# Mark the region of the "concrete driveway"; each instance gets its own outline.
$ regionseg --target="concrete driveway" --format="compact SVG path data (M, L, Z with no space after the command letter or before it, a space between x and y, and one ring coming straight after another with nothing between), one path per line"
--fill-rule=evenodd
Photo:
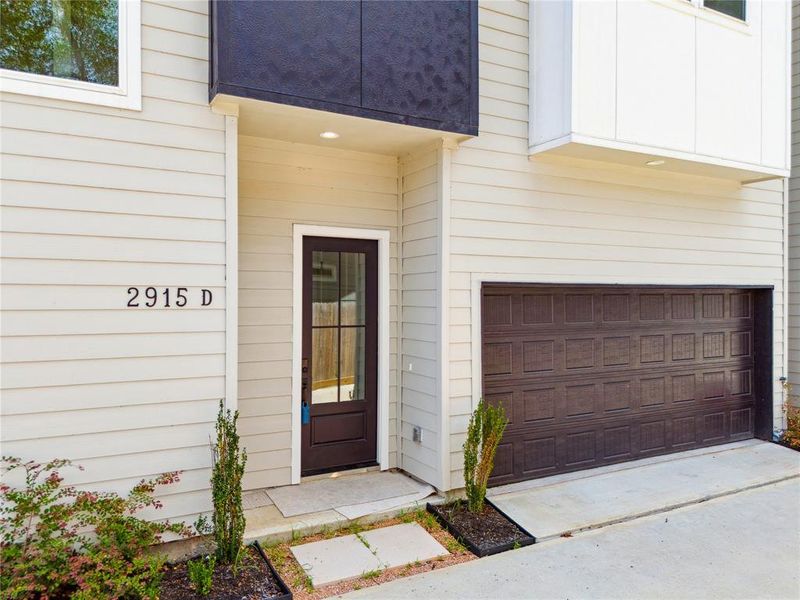
M681 456L565 480L507 492L554 501L553 486L572 498L564 504L570 517L552 520L551 533L566 523L573 536L546 539L536 545L351 593L348 598L676 598L800 598L800 454L771 444L748 443ZM718 486L712 489L700 486L706 495L695 494L695 501L676 493L676 482L684 477L699 482L715 475L704 468L693 472L691 459L702 458L697 468L720 460ZM625 496L643 488L660 498L660 507L649 501L627 506L630 517L619 517L614 507L613 488ZM587 485L601 495L597 504L613 504L606 510L588 510L585 519L579 519L580 492ZM649 483L636 484L635 469L675 463L673 474L659 468L655 484L650 480L654 472L647 468L641 477ZM513 496L527 519L536 505ZM756 473L757 466L767 469L769 478ZM735 484L736 463L740 474L738 489ZM606 481L611 473L625 477ZM612 515L611 524L601 521ZM553 507L542 507L545 515ZM602 481L585 481L598 476ZM769 466L762 464L768 455Z
M491 500L503 511L540 541L579 531L602 526L684 506L798 476L800 472L800 453L772 443L752 440L658 457L495 488L490 493Z

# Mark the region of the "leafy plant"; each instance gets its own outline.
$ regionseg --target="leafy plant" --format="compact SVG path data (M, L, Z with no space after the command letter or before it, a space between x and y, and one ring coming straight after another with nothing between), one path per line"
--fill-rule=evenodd
M156 486L178 482L178 473L166 473L152 480L141 480L125 498L113 493L81 491L64 483L60 470L73 466L69 460L57 459L44 463L3 456L2 463L6 478L15 471L22 474L21 486L0 485L0 560L3 566L0 579L3 598L70 597L78 600L98 598L153 598L157 597L164 557L148 552L149 547L161 541L163 534L170 532L181 535L188 535L186 527L181 524L149 522L134 516L144 508L161 508L161 503L153 497Z
M788 383L784 383L784 388L786 391L786 400L782 407L783 413L785 418L786 426L780 433L778 439L780 443L796 450L800 450L800 406L797 406L798 396L791 393L793 387Z
M206 556L196 560L191 560L187 562L187 569L189 578L196 592L201 596L207 596L211 592L212 586L212 580L216 564L216 558L213 556Z
M481 399L470 419L467 432L467 437L463 447L464 453L464 475L468 509L476 513L483 510L488 480L494 465L494 458L498 446L508 422L503 406L492 406Z
M247 458L246 451L239 448L239 437L237 430L238 411L232 414L230 410L225 410L221 400L216 425L217 440L214 450L214 463L211 480L213 507L213 528L216 545L216 558L219 563L237 565L241 551L245 527L245 520L242 503L242 479Z

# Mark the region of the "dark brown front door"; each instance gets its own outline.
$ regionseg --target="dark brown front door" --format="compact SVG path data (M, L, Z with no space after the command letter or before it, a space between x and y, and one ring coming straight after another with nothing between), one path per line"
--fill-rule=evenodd
M302 381L302 474L306 475L376 463L377 423L378 241L305 236L303 254L303 358Z
M510 421L497 455L491 483L496 485L748 438L768 435L771 401L771 291L742 289L603 286L484 285L482 297L482 359L484 396L489 402L504 405Z

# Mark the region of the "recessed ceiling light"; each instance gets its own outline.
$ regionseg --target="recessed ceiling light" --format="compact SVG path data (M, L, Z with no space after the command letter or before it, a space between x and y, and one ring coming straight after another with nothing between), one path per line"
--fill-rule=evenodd
M325 131L321 133L320 132L320 137L324 139L336 139L340 137L341 136L337 133L332 131Z
M666 161L658 159L660 160L651 160L646 162L645 165L648 166L659 166L665 164L665 162Z

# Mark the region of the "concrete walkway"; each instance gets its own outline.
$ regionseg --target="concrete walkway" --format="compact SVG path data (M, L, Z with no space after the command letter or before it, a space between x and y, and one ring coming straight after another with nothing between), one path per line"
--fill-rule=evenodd
M678 598L743 598L798 599L800 591L800 478L793 479L720 497L716 499L551 541L351 593L348 598L402 599L409 598L452 599L583 598L633 598L637 599Z
M598 469L581 472L581 476L567 479L541 479L538 486L500 494L493 490L491 501L540 541L558 537L563 534L598 527L692 504L800 475L800 453L775 444L758 441L750 441L640 461L629 462L614 469Z

